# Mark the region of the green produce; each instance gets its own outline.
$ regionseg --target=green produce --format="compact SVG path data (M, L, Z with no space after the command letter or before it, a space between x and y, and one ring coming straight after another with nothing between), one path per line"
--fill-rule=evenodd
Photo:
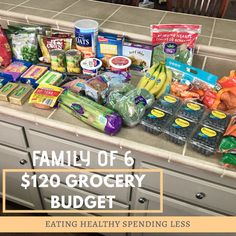
M153 95L148 92L147 90L143 89L135 89L132 85L128 84L122 84L122 85L114 87L108 94L107 101L106 105L112 109L118 112L122 117L124 122L127 126L132 127L138 124L141 120L147 108L150 108L154 101L154 99Z
M236 153L227 153L223 154L223 158L222 156L221 162L223 162L225 164L229 164L235 166L236 166Z
M122 120L120 116L119 115L108 108L101 105L87 98L73 93L68 90L67 90L60 96L59 101L60 107L66 111L79 119L84 122L90 125L107 134L113 135L117 133L121 128L122 124Z
M220 150L223 152L232 150L236 150L236 137L232 136L225 136L222 140L220 144Z

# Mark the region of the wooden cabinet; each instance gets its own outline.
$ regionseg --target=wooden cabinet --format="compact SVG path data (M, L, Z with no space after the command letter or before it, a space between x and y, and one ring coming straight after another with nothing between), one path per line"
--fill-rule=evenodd
M217 216L221 215L217 213L197 206L193 205L171 198L164 196L163 202L164 204L163 209L163 213L145 213L142 215L150 216L154 215L167 216ZM156 193L142 189L137 189L136 192L134 199L134 209L137 210L159 210L160 208L160 195Z
M200 179L183 174L168 170L164 169L163 168L164 195L170 196L174 198L194 204L199 206L228 214L235 215L236 213L236 204L232 204L235 200L236 196L236 189L233 189L216 184ZM160 186L160 181L156 181L153 174L149 172L144 180L142 187L154 191L159 192ZM153 165L145 163L141 163L141 168L148 169L158 168ZM228 200L222 200L226 198Z
M13 124L1 121L0 122L0 128L2 136L1 134L0 137L0 143L6 144L15 147L22 148L26 148L27 146L27 142L25 137L24 128L20 126Z
M21 187L21 177L23 173L7 173L6 178L6 194L7 200L15 202L26 207L34 209L42 209L41 202L37 188L30 187L26 190ZM17 150L0 144L0 195L2 195L2 169L31 169L32 167L29 153L22 151ZM31 173L28 174L31 175Z

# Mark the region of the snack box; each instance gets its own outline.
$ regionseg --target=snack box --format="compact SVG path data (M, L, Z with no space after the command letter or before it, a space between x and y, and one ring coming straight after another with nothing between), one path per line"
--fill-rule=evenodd
M25 102L29 97L33 90L32 86L28 84L21 84L10 94L9 99L10 103L18 105L23 105Z
M154 107L158 109L162 110L168 113L173 114L175 113L181 104L181 103L180 99L174 96L169 94L170 95L163 95L153 104L153 108Z
M223 134L220 132L216 130L211 128L204 125L199 125L197 129L194 133L190 141L193 150L194 150L204 155L208 156L214 154L217 150L218 149L218 145L221 139Z
M168 123L164 131L165 134L168 140L176 144L183 146L185 143L190 137L194 128L195 128L195 123L192 122L183 118L176 116L174 116Z
M103 68L104 66L105 68L109 66L109 59L114 56L122 56L122 50L124 38L123 36L118 36L120 35L115 34L100 32L97 38L97 44L96 53L96 57L101 60L102 60L103 64Z
M205 106L201 104L192 101L188 101L184 103L180 106L180 107L177 113L177 115L186 119L190 120L194 122L199 122L202 118L204 114L205 110Z
M11 76L11 78L14 82L18 80L23 73L32 65L32 63L20 60L16 60L13 62L7 67L2 71L2 74L6 74Z
M43 109L50 109L54 107L57 101L57 100L63 91L63 89L59 87L50 85L51 84L39 84L39 85L30 96L29 103L38 108Z
M228 125L230 121L231 117L231 115L221 111L217 110L211 110L213 111L209 111L205 118L203 119L202 124L210 127L217 130L224 132Z
M27 83L34 84L36 81L37 80L48 70L48 68L44 66L34 65L32 65L29 69L22 74L20 80L23 83Z
M158 135L163 132L163 130L166 125L171 117L172 116L168 113L159 109L154 108L150 108L145 114L141 122L141 124L147 132L151 133L152 134Z
M151 67L152 50L152 46L151 45L141 44L132 43L128 42L124 42L123 47L123 56L129 57L130 58L132 62L131 67L131 69L140 71Z
M3 87L0 90L0 100L3 101L9 101L9 97L12 92L18 87L18 84L10 82L8 83Z
M63 75L61 73L53 71L48 71L39 79L38 79L36 83L39 84L47 84L56 86L60 84L61 83L63 79Z

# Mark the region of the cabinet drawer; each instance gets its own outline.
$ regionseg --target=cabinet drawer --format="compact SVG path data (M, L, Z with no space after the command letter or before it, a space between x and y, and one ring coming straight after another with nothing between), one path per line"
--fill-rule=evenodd
M205 209L176 200L168 197L164 197L164 200L163 213L148 213L144 215L150 215L150 216L154 214L156 215L167 216L216 216L220 214ZM134 206L135 210L159 210L160 208L160 195L143 189L137 189L135 197L135 204Z
M75 216L95 216L95 214L87 213L77 212L79 213L72 213L74 214L70 213L47 213L50 215L54 216L58 215L69 216L77 215ZM45 210L51 210L51 200L45 197L46 198L41 199L43 200L43 205ZM60 211L61 210L66 210L61 207L58 208L56 210ZM69 210L74 210L70 208Z
M201 206L225 213L235 215L236 213L236 206L235 202L236 196L236 189L233 189L219 185L199 179L189 176L168 170L164 170L164 174L163 178L164 184L164 194L167 195ZM142 188L143 187L147 189L159 191L160 185L159 181L155 181L152 177L151 173L146 176L143 182ZM144 163L141 163L141 168L145 168L149 169L158 167Z
M16 146L18 147L25 148L27 147L27 143L25 137L23 127L22 127L4 122L0 121L0 129L1 133L0 138L0 142L5 143L3 144L8 144L12 146Z
M82 197L83 199L88 196L92 196L97 197L98 195L87 192L79 189L71 188L63 184L56 188L42 188L40 189L42 197L50 199L52 195L63 196L68 197L66 196L72 195L70 196L75 196L77 195ZM118 203L120 202L113 201L113 208L109 210L128 210L129 210L129 206L124 204ZM119 215L127 216L129 214L127 213L123 213ZM80 209L82 210L86 210L86 207L84 206ZM99 210L97 207L95 208L91 209L93 210ZM95 213L101 215L106 215L103 213ZM108 207L108 201L105 202L107 202L106 205ZM107 208L105 209L99 209L102 210L110 209ZM58 210L56 209L52 209L53 210ZM106 194L104 193L104 195L108 195ZM51 206L50 205L50 210L51 208ZM111 195L113 194L111 193L110 193Z
M85 190L100 195L106 195L113 194L115 195L117 200L125 203L129 202L130 194L131 190L130 187L126 188L112 188L112 189L103 185L101 187L97 188L91 186L88 188L79 188L77 189ZM69 169L72 171L66 173L60 172L57 173L60 177L61 182L65 184L66 178L69 174L74 174L76 175L80 173L86 174L89 178L95 173L86 172L86 170L83 172L78 172L74 171L73 173L73 170L76 170L76 168L58 168L60 169ZM49 168L45 167L37 167L37 166L34 168L44 169L48 176L51 176L53 173L48 172L45 170ZM115 180L113 179L109 179L108 182L114 184L115 182ZM51 167L51 169L58 169L57 167Z
M90 153L91 161L89 166L86 166L84 162L81 161L81 167L84 168L104 169L108 168L125 169L131 168L133 167L129 167L124 163L124 159L122 156L116 155L116 159L114 160L114 164L112 167L108 165L104 167L99 166L97 161L98 155L99 149L93 148L77 143L66 140L35 131L29 129L28 133L30 146L32 150L47 151L49 155L51 151L58 153L61 151L76 151L78 155L77 156L80 160L79 152L86 156L87 155L87 151ZM68 163L66 159L65 157L65 163ZM95 145L94 143L91 145Z
M38 190L33 187L29 187L26 191L25 189L21 187L22 180L21 180L23 173L13 173L11 172L6 174L6 188L7 200L13 201L21 205L23 205L29 208L40 209L42 208L39 194ZM32 169L29 153L22 151L16 150L0 144L0 195L2 195L2 169ZM33 173L27 173L31 176Z

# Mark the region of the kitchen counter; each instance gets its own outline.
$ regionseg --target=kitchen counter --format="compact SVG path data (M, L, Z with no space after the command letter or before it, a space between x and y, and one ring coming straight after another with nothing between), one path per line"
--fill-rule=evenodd
M57 29L73 31L73 23L77 20L85 18L90 18L98 21L100 30L110 32L123 34L132 40L151 43L150 28L150 24L175 23L202 24L202 32L197 43L194 62L194 66L207 70L221 76L228 74L231 69L235 69L236 53L236 21L231 20L184 14L129 6L101 2L90 0L70 0L66 1L62 0L50 1L44 0L40 1L34 0L12 0L10 1L0 0L0 24L7 27L7 24L26 23L33 24L37 23L48 24ZM223 62L224 66L220 66Z
M1 114L20 119L26 120L35 124L47 126L61 130L68 131L73 134L80 135L92 138L96 140L103 141L108 144L114 145L119 149L121 148L119 147L140 151L145 153L163 158L167 161L177 162L214 173L220 176L223 175L236 178L236 171L225 169L219 162L220 158L220 154L214 155L216 156L206 157L194 151L187 145L183 146L179 146L167 141L163 134L156 136L144 131L141 125L134 128L123 127L121 131L116 136L112 137L102 133L90 126L84 123L61 109L43 110L34 107L30 104L26 103L22 106L13 105L7 102L0 101L0 117L1 119ZM140 78L142 74L139 72L133 72L133 80Z

